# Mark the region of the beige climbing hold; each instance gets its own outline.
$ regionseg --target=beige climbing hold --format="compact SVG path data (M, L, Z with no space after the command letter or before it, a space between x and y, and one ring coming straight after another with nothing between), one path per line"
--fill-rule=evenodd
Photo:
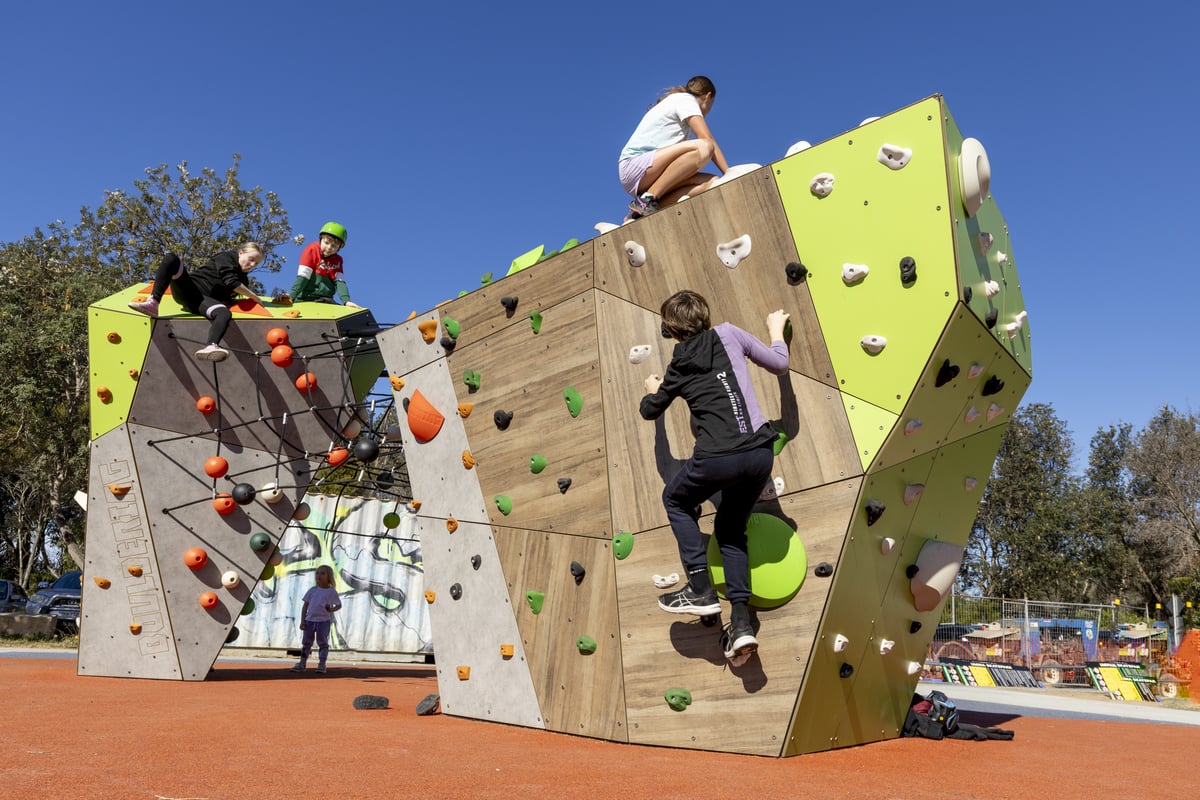
M598 234L604 234L616 229L621 226L616 224L602 221L603 222L597 222L594 226L594 230L596 230Z
M925 488L924 484L908 484L905 489L903 501L905 505L910 505L922 496Z
M895 546L895 542L894 538L888 537L884 537L881 541L880 548L883 555L889 554Z
M980 417L981 413L975 406L970 406L964 416L964 421L969 424L974 422Z
M974 491L978 484L977 478L971 477L967 477L964 481L964 491L969 492Z
M920 431L923 426L923 422L919 419L912 419L907 422L904 429L904 436L911 436Z
M997 417L1005 413L1005 408L994 403L989 406L989 407L986 413L986 417L987 421L991 422Z
M990 250L994 242L994 238L992 234L988 232L980 232L977 237L978 246L981 255L986 256Z
M835 178L831 173L823 172L815 175L810 182L810 192L814 195L821 198L829 196L833 192Z
M982 144L975 138L965 138L962 143L958 160L958 167L963 205L968 217L973 217L981 207L990 189L990 165L987 154Z
M651 353L651 345L647 344L633 345L629 352L629 361L633 364L639 364L646 360Z
M624 246L628 262L631 267L642 267L646 262L646 257L645 248L640 244L631 240L625 242Z
M729 242L718 244L716 249L718 257L727 268L734 269L746 258L750 255L752 244L749 234L745 234Z

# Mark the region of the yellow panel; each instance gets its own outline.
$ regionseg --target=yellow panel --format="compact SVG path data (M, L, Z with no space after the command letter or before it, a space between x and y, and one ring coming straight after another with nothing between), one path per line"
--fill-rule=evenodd
M943 329L957 296L955 267L949 257L952 247L940 97L930 98L775 164L779 187L799 256L811 274L807 281L841 389L898 414ZM893 170L879 162L878 153L884 144L912 149L912 158L902 169ZM822 199L810 191L810 180L818 173L831 173L835 180L833 192ZM845 264L864 265L871 270L866 277L847 286L842 277ZM915 259L918 279L906 285L901 282L899 263L905 256ZM888 342L884 351L872 356L859 343L864 336L885 336Z
M898 419L897 414L874 405L867 401L843 392L841 396L858 448L858 456L864 470L869 466Z
M975 685L988 687L995 686L995 683L986 667L971 664L968 668L975 680Z
M117 313L93 304L89 309L89 346L91 431L89 437L93 440L126 422L131 408L150 338L153 321L148 317L134 313Z

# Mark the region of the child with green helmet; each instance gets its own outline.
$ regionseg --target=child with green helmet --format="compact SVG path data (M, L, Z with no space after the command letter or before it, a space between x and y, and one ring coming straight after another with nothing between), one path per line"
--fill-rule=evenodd
M315 301L332 303L334 294L348 307L355 308L361 307L351 301L349 291L343 277L343 259L338 253L346 243L347 231L343 225L330 221L322 227L317 241L312 242L305 247L300 258L297 277L290 291L291 299L295 302Z

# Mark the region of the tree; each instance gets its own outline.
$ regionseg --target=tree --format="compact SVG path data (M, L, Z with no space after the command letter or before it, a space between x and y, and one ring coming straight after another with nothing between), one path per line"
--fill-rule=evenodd
M1079 601L1107 603L1116 598L1134 599L1131 593L1141 582L1136 555L1130 547L1130 536L1135 512L1129 496L1130 474L1125 464L1131 445L1131 424L1122 424L1099 429L1090 442L1089 463L1081 496L1079 531L1086 539L1090 553L1087 585Z
M1147 602L1164 601L1170 592L1173 578L1200 576L1200 418L1193 412L1183 414L1165 405L1137 435L1125 461L1132 476L1130 490L1135 511L1130 546L1136 554Z
M964 582L986 595L1014 597L1026 596L1052 600L1074 600L1088 581L1080 538L1076 536L1079 482L1069 474L1072 451L1070 433L1049 404L1033 404L1016 411L1003 437L996 462L969 539L963 574Z
M89 432L88 305L151 273L164 249L170 248L190 261L254 238L269 252L288 238L287 216L273 193L241 187L237 175L240 157L234 154L232 166L221 175L206 167L195 177L180 163L174 177L165 165L146 170L147 178L134 181L136 192L110 191L96 211L83 207L78 224L69 227L60 220L19 241L0 244L0 327L15 334L0 338L0 369L6 377L0 384L0 433L6 445L0 453L0 571L28 587L32 577L57 573L70 566L83 564L83 514L73 501L74 492L87 489Z

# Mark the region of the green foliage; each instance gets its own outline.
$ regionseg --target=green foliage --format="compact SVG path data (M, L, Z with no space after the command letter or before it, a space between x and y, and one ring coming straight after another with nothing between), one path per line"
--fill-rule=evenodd
M59 220L17 242L0 244L0 328L9 333L0 338L0 369L7 378L0 384L0 433L6 446L0 451L0 574L28 587L34 575L55 575L83 562L84 517L73 498L76 491L87 489L89 429L88 305L152 273L163 251L170 248L190 262L254 238L268 253L288 238L288 219L274 194L257 187L244 190L238 179L239 156L233 155L233 164L222 174L207 168L192 176L183 162L172 172L164 165L146 170L146 178L134 181L135 192L112 190L94 211L84 206L78 223L72 227Z

